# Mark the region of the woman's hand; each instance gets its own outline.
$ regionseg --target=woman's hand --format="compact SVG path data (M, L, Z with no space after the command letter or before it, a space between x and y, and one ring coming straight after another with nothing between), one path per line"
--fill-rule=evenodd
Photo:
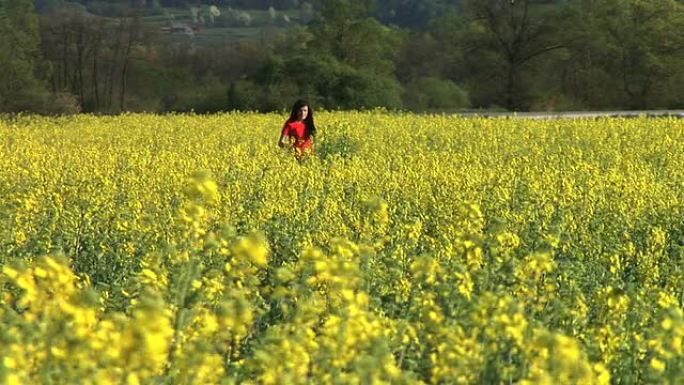
M278 146L282 148L283 147L286 145L285 140L286 140L286 136L285 135L281 135L278 141Z

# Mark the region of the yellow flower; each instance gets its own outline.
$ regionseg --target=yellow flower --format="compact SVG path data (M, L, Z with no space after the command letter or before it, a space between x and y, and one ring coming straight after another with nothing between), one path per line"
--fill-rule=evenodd
M659 372L664 372L666 367L665 363L662 361L656 358L652 358L650 362L650 366L656 371Z
M8 374L5 380L6 385L23 385L22 381L21 381L19 376L13 373L9 373L11 374Z
M13 358L8 356L4 356L6 357L3 357L3 364L6 368L11 369L17 368L16 367L16 360Z

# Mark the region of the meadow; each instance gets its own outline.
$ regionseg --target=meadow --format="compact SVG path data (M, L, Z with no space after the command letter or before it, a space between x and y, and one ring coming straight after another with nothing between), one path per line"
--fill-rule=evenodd
M684 373L684 121L672 118L530 120L418 115L377 110L368 112L324 112L317 115L317 155L300 162L275 144L286 115L246 113L50 117L22 116L0 119L0 384L681 384Z

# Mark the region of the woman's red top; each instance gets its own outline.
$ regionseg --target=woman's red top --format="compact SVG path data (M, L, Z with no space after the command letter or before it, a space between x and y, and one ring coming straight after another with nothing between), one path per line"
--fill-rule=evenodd
M311 148L312 144L311 136L306 136L306 126L304 122L300 121L289 121L285 123L283 128L282 135L293 138L295 139L294 144L295 149L305 150Z

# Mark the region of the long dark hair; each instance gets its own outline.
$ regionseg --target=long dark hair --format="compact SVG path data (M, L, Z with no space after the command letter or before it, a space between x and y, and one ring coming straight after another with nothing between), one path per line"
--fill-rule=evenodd
M305 106L309 107L307 116L303 121L306 127L306 136L316 136L316 128L314 123L313 108L305 101L299 98L294 104L292 108L290 118L289 116L288 122L292 122L297 120L298 114L299 109Z

